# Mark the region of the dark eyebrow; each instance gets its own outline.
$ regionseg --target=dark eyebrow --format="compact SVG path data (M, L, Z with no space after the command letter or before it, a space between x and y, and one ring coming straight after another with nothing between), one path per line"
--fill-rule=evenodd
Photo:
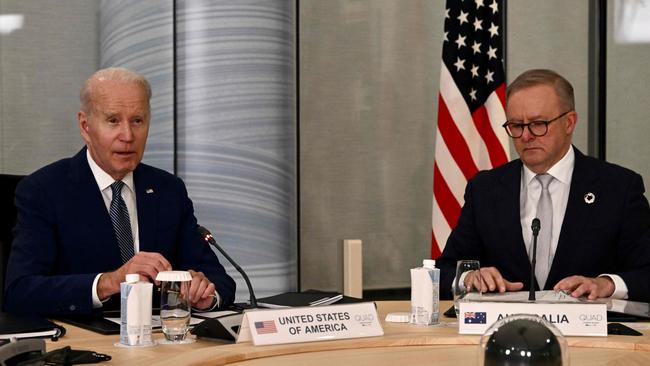
M547 121L547 119L545 119L539 116L537 116L533 118L528 118L530 124L530 122L541 121ZM511 120L509 118L508 122L512 123L521 124L525 124L523 121L515 119Z

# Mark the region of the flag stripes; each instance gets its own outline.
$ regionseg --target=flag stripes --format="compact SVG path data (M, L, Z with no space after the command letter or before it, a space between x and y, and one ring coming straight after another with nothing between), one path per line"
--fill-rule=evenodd
M435 157L433 167L432 234L431 257L436 258L442 252L447 239L458 220L464 200L464 191L467 183L478 171L495 167L509 161L508 137L501 125L505 122L505 80L502 61L501 28L501 12L503 4L501 0L477 0L471 1L447 0L446 6L443 49L440 79L437 128L435 138Z

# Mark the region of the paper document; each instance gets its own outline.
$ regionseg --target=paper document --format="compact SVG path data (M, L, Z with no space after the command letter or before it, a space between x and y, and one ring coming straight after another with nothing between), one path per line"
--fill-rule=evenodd
M154 329L158 329L162 327L161 321L159 315L153 315L152 318L152 328ZM203 321L205 319L194 318L196 317L191 317L189 326L193 326ZM119 325L120 323L121 325L121 318L106 317L105 319L115 323Z
M266 308L277 309L306 306L324 306L336 303L343 299L343 295L341 294L328 295L328 294L311 293L305 292L307 293L287 293L261 299L257 302L258 306Z
M520 291L516 292L494 293L485 293L481 294L477 293L470 293L462 299L467 301L490 302L529 302L528 298L529 294L528 291ZM544 291L536 291L536 303L580 303L584 302L597 303L606 303L608 299L601 299L592 301L585 298L575 298L566 293L561 291L546 290Z
M224 311L219 311L199 312L193 314L193 315L199 318L218 318L224 316L235 314L239 314L238 313L237 311L227 310L222 310Z

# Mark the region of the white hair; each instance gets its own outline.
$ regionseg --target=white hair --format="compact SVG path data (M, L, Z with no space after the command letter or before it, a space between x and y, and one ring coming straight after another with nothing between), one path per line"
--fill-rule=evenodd
M110 80L125 83L134 83L143 87L147 95L147 102L152 97L151 88L149 83L144 76L126 68L118 67L112 67L99 70L87 79L83 85L80 92L80 96L81 110L90 115L92 108L92 101L96 86L95 85L96 81Z

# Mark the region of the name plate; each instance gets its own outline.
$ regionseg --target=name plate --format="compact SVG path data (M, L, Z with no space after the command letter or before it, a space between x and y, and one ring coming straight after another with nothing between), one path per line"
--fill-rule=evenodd
M384 332L380 324L374 303L357 303L351 304L334 305L313 307L301 307L281 309L259 309L247 310L244 314L241 329L237 338L237 343L252 341L254 345L264 345L319 341L363 337L382 336Z
M480 302L460 301L459 306L459 334L483 334L493 323L510 315L519 314L533 314L538 315L556 326L564 336L607 336L607 305L602 303L554 303Z

